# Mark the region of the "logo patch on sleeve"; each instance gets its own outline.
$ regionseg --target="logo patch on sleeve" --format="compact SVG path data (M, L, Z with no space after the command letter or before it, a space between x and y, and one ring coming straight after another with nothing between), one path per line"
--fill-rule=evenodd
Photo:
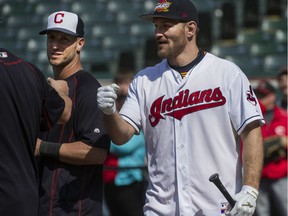
M251 84L249 87L249 91L248 89L246 93L247 95L247 99L252 105L256 106L257 104L257 102L252 89L252 88Z

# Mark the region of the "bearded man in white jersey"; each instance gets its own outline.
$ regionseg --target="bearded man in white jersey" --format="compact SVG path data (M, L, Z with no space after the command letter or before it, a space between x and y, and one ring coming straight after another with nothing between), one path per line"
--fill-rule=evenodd
M155 37L158 47L158 56L163 59L160 63L152 67L145 68L137 73L130 85L128 95L120 113L116 111L115 103L118 86L114 84L102 87L98 89L97 97L98 105L104 113L105 124L109 134L114 143L119 145L123 144L142 129L145 134L149 183L146 194L146 202L143 213L147 216L219 216L223 215L252 216L255 210L263 161L263 147L260 127L264 122L258 101L247 78L240 68L233 63L215 56L199 48L196 42L199 29L199 22L196 6L189 0L161 0L157 4L153 13L139 16L144 19L152 22L155 26ZM237 204L232 208L228 203L226 199L208 179L215 172L219 173L223 184L232 195Z

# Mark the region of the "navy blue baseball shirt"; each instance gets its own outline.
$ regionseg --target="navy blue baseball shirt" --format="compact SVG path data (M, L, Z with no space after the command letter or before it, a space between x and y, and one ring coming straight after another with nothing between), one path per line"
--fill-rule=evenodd
M40 127L48 128L55 123L61 115L64 109L64 100L48 85L44 76L40 70L33 65L21 59L0 47L0 93L1 97L0 114L0 215L19 216L36 216L38 209L38 172L36 160L34 156L34 150Z
M102 215L102 211L103 165L75 165L61 162L58 160L43 156L40 163L41 175L40 208L39 215ZM56 125L50 130L42 135L41 138L46 141L61 143L69 143L77 141L81 141L88 145L108 150L110 146L110 140L103 125L103 115L97 104L96 95L100 84L88 71L81 70L66 79L69 87L69 96L72 100L73 105L71 118L65 125Z

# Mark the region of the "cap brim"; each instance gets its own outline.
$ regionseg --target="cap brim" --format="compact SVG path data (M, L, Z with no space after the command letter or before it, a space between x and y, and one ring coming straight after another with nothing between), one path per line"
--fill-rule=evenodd
M162 15L148 14L145 14L138 16L142 19L152 22L154 18L163 18L175 20L181 21L183 21L178 18L173 16L166 16L168 15L164 16Z
M48 31L59 31L70 35L82 37L80 35L71 31L65 29L59 28L50 28L52 29L47 29L39 32L40 36L41 35L47 34Z

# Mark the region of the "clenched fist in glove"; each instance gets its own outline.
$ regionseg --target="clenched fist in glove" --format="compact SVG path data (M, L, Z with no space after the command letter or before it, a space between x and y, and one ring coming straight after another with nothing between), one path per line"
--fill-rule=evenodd
M97 98L98 106L102 111L104 113L107 115L112 115L116 110L116 106L115 102L117 98L117 91L119 90L119 86L117 84L113 83L113 84L107 86L99 87L97 93Z
M255 188L245 185L242 188L242 189L238 194L234 195L233 199L236 201L234 208L232 210L230 205L227 206L227 210L225 214L227 216L252 216L255 210L256 206L256 200L258 195L258 191Z

